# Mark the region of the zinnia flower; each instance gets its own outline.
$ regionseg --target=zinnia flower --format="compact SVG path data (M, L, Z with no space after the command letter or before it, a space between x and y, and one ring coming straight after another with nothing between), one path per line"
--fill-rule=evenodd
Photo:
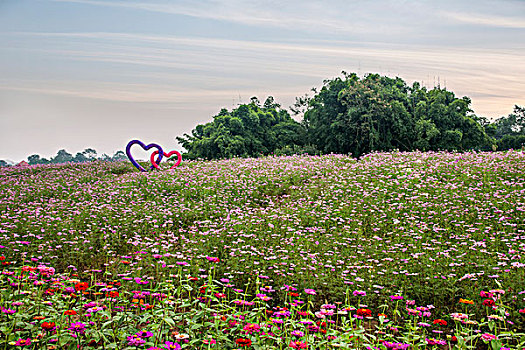
M251 345L252 343L252 341L250 339L246 338L239 338L236 340L236 344L242 347L246 347Z
M358 316L367 317L371 317L372 313L371 310L362 308L361 309L357 309L357 311L356 311Z
M46 331L54 331L56 328L55 322L43 322L41 326L41 328L45 330Z
M77 292L80 291L85 291L89 286L90 285L86 282L80 282L75 285L75 289Z
M444 320L440 319L437 319L433 321L433 324L437 324L442 326L446 326L447 324L448 323Z
M308 346L306 342L296 341L292 341L289 345L291 348L296 349L304 349L308 348Z
M491 307L495 305L495 304L494 300L490 299L486 299L483 301L483 305L489 307Z
M487 342L491 341L492 340L496 339L498 338L494 335L487 333L485 333L481 335L482 340L486 341Z
M181 348L180 344L179 344L175 342L166 341L164 346L165 346L167 350L180 350Z
M68 329L76 333L83 333L85 329L86 325L81 322L73 322L75 323L71 323L70 327Z
M31 338L24 339L20 338L16 341L15 345L18 346L28 346L32 344Z

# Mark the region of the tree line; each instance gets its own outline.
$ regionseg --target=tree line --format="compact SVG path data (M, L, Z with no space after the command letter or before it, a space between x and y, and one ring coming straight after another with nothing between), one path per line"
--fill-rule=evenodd
M430 90L416 82L409 86L403 79L370 74L361 78L356 74L343 72L341 77L325 80L321 89L312 89L313 95L296 98L296 102L290 109L292 115L300 117L298 122L270 96L263 104L254 96L249 103L240 105L230 111L223 109L208 123L197 125L190 135L185 134L176 138L187 151L185 159L215 159L235 157L255 157L260 155L305 153L312 154L341 153L357 157L373 151L451 150L501 150L522 148L525 143L525 109L516 105L512 114L492 121L475 115L470 106L472 101L467 97L458 98L450 91L437 86Z
M312 88L313 95L298 97L288 112L270 96L262 104L257 97L252 97L249 103L239 105L230 111L224 108L207 123L197 125L190 134L176 137L177 141L188 151L182 156L186 159L218 159L236 157L255 157L263 155L320 154L334 153L347 154L357 157L375 151L385 151L490 150L521 149L525 144L525 108L516 105L512 114L491 121L486 118L477 116L471 108L471 99L467 97L457 98L454 93L438 86L428 90L415 81L410 87L403 79L371 74L360 78L357 74L342 72L342 76L324 81L320 89ZM92 161L98 159L116 161L126 159L125 152L119 151L112 156L104 154L99 157L94 149L88 148L74 155L63 149L48 160L36 154L28 156L28 164L45 164ZM8 164L0 160L0 167Z
M57 164L69 162L86 162L98 160L111 161L117 161L127 159L126 154L122 151L118 151L112 156L106 155L108 154L97 155L97 151L91 148L86 148L84 151L76 153L76 155L71 154L64 149L59 150L55 156L48 159L44 158L37 154L35 154L28 156L28 162L30 165L41 164ZM0 160L0 166L9 166L9 164L4 160Z

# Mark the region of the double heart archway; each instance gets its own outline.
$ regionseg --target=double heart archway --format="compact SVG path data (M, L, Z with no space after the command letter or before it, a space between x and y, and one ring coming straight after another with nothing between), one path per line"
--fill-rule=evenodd
M147 170L140 165L133 157L131 154L131 147L134 145L138 145L146 151L152 149L156 150L151 154L150 159L151 164L150 169L159 169L160 162L161 162L164 156L167 159L173 155L177 155L178 159L175 163L170 169L173 169L179 165L182 161L182 155L177 151L173 150L168 153L164 152L160 145L153 143L146 145L139 140L132 140L127 144L126 149L126 154L132 163L137 169L141 171L146 172ZM157 159L154 158L158 155Z

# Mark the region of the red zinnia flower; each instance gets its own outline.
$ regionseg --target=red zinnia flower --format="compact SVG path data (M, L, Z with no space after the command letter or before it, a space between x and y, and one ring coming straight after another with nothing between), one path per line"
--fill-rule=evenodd
M80 291L85 291L89 286L90 285L86 282L80 282L75 285L75 289L77 292Z
M440 319L437 319L433 321L434 324L438 324L442 326L446 326L447 324L448 323L444 320Z
M69 315L67 316L72 315L76 315L77 313L76 311L72 310L68 310L64 312L64 315Z
M246 338L239 338L236 340L236 344L242 347L246 347L251 345L252 343L252 341L250 339Z
M491 307L495 305L495 304L494 300L490 299L486 299L483 301L483 305L486 306Z
M108 297L115 298L119 297L119 292L117 291L111 291L105 295Z
M362 308L361 309L357 309L357 314L358 316L367 317L371 317L372 313L371 310Z
M43 322L41 326L41 328L45 330L46 331L53 331L56 327L55 322Z

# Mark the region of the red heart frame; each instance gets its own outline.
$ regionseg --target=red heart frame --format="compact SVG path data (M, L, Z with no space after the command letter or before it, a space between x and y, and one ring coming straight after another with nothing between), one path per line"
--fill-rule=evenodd
M170 168L170 170L173 169L179 165L182 161L182 156L178 151L174 150L172 151L168 152L170 153L163 152L164 158L165 156L167 160L170 156L176 154L178 159L176 163ZM154 160L155 156L159 153L156 149L156 151L152 153L150 157L150 161L155 168L158 169L159 169L159 164Z

